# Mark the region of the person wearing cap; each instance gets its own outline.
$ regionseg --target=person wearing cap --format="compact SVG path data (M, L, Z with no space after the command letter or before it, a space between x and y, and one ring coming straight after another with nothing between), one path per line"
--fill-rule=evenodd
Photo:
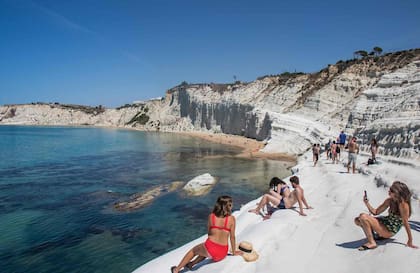
M353 136L348 145L349 152L348 150L348 158L347 171L349 174L350 170L350 166L352 163L352 170L354 174L355 172L357 157L358 152L359 154L359 147L356 142L357 138Z
M193 247L192 249L188 251L181 261L178 266L171 267L171 273L178 273L183 268L187 268L191 271L192 267L206 258L210 258L214 261L217 262L225 258L228 253L228 241L230 238L231 250L231 255L242 255L241 251L235 249L236 245L235 232L235 228L236 222L235 217L231 215L233 203L231 196L219 196L217 200L212 213L208 217L208 237L206 241Z

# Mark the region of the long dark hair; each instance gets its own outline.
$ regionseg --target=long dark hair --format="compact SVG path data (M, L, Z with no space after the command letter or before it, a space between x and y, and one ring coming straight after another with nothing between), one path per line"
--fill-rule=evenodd
M390 206L390 212L397 213L400 215L399 210L399 203L404 202L408 203L409 207L409 216L411 216L411 210L412 212L411 203L411 197L412 195L407 185L406 184L399 181L396 181L391 185L390 190L395 194L397 201L392 200Z
M285 182L279 178L278 177L274 177L270 180L269 184L269 188L277 187L279 185L277 184L282 184L286 185L286 182Z
M225 195L223 196L219 196L214 207L213 212L217 217L223 218L227 216L231 215L232 211L232 197Z
M372 144L376 147L378 147L377 141L374 137L372 140L373 143Z

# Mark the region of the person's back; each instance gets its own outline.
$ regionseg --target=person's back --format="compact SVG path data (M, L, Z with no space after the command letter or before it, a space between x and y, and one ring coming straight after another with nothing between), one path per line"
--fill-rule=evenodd
M233 222L234 221L233 216L219 217L218 217L213 213L211 213L208 218L208 228L209 226L208 234L208 238L212 240L214 242L222 245L226 245L228 242L229 236Z
M347 135L346 137L346 134L343 132L345 131L342 131L339 136L339 144L343 146L344 145L345 145Z
M314 144L312 148L312 151L314 155L318 154L318 152L316 144Z
M236 250L235 225L236 227L235 219L232 215L232 197L226 195L222 196L219 196L214 207L213 211L208 218L208 237L206 241L195 246L187 252L178 265L179 266L172 266L170 269L172 273L178 273L182 268L192 270L194 266L202 261L206 258L211 258L215 263L222 260L228 255L228 239L230 239L231 251L231 255L238 255L242 253Z

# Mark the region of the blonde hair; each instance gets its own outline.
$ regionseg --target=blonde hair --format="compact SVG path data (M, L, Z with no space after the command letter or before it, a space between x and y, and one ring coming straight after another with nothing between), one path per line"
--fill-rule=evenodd
M214 207L213 212L217 217L219 217L223 218L227 216L231 215L232 211L232 197L225 195L223 196L219 196Z
M392 201L391 202L390 207L390 211L393 212L398 212L399 216L400 215L399 210L399 203L404 202L408 203L409 207L409 216L411 216L411 210L412 212L411 205L411 197L412 195L407 185L406 184L399 181L394 181L390 188L390 190L395 194L397 201L398 202Z

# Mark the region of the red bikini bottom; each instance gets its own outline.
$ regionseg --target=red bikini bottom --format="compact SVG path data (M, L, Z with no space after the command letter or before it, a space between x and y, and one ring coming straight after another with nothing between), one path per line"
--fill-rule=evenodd
M205 247L207 251L211 257L215 262L219 261L223 259L227 256L228 250L228 245L222 245L214 242L209 239L207 239L204 244Z

